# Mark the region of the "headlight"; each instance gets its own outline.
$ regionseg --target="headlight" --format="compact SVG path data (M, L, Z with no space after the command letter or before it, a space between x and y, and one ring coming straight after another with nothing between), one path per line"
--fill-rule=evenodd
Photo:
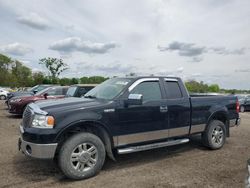
M41 128L53 128L54 126L54 118L53 116L37 115L38 114L34 115L34 117L32 123L32 127Z
M14 102L19 102L23 99L19 98L17 99L12 99L9 101L13 103Z

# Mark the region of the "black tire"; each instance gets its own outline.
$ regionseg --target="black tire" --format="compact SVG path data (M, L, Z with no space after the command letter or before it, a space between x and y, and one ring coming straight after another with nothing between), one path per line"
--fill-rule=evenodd
M101 169L105 161L106 154L104 145L100 138L93 134L83 132L85 133L79 133L69 138L62 146L59 153L58 158L58 162L59 166L62 171L68 178L78 180L85 179L93 176L97 174ZM92 148L93 145L94 150L96 153L94 154L90 154L92 153L87 151ZM91 165L93 161L94 161L92 168ZM74 162L70 161L74 159ZM88 146L92 146L88 148L87 149ZM80 150L79 148L81 148L81 152ZM79 151L76 153L74 152Z
M222 148L226 140L226 128L224 123L218 120L212 120L207 127L205 131L202 135L202 138L204 145L208 147L213 150Z
M0 95L0 100L6 100L6 96L4 95Z
M245 107L244 106L240 106L240 112L243 113L245 112Z

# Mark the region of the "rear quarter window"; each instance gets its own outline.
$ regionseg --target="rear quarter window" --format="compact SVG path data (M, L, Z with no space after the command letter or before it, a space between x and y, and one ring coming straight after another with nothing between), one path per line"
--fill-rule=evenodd
M166 81L165 83L166 87L167 97L169 99L175 99L182 98L183 96L179 85L178 82L174 81Z

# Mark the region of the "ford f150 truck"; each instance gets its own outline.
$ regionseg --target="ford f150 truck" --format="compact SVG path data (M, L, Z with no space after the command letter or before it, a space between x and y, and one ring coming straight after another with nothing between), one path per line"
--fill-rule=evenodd
M21 136L19 140L19 149L24 153L29 156L42 159L57 159L59 165L63 173L68 177L74 179L84 179L95 175L102 167L104 163L106 155L115 160L116 154L123 154L186 143L189 141L190 135L201 133L204 144L211 149L218 149L222 147L230 133L229 127L240 124L239 111L239 104L237 98L233 96L190 97L181 79L173 77L137 77L129 78L116 78L110 79L104 82L85 94L85 98L68 98L51 101L47 101L32 103L25 109L21 126L20 125Z

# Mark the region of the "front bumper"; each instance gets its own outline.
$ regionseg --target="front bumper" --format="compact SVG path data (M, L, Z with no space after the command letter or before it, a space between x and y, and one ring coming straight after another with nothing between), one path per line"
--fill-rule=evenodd
M239 126L241 122L241 118L239 117L240 118L232 119L229 121L229 125L230 127Z
M57 147L58 144L56 143L42 144L34 143L23 140L22 135L18 140L18 147L19 151L21 151L26 155L34 158L43 159L52 159L54 158ZM20 126L20 128L21 136L24 132L22 126Z
M18 149L22 151L25 155L35 158L42 159L53 159L55 155L56 149L58 144L57 143L47 144L38 144L25 141L21 138L19 138L18 143Z

